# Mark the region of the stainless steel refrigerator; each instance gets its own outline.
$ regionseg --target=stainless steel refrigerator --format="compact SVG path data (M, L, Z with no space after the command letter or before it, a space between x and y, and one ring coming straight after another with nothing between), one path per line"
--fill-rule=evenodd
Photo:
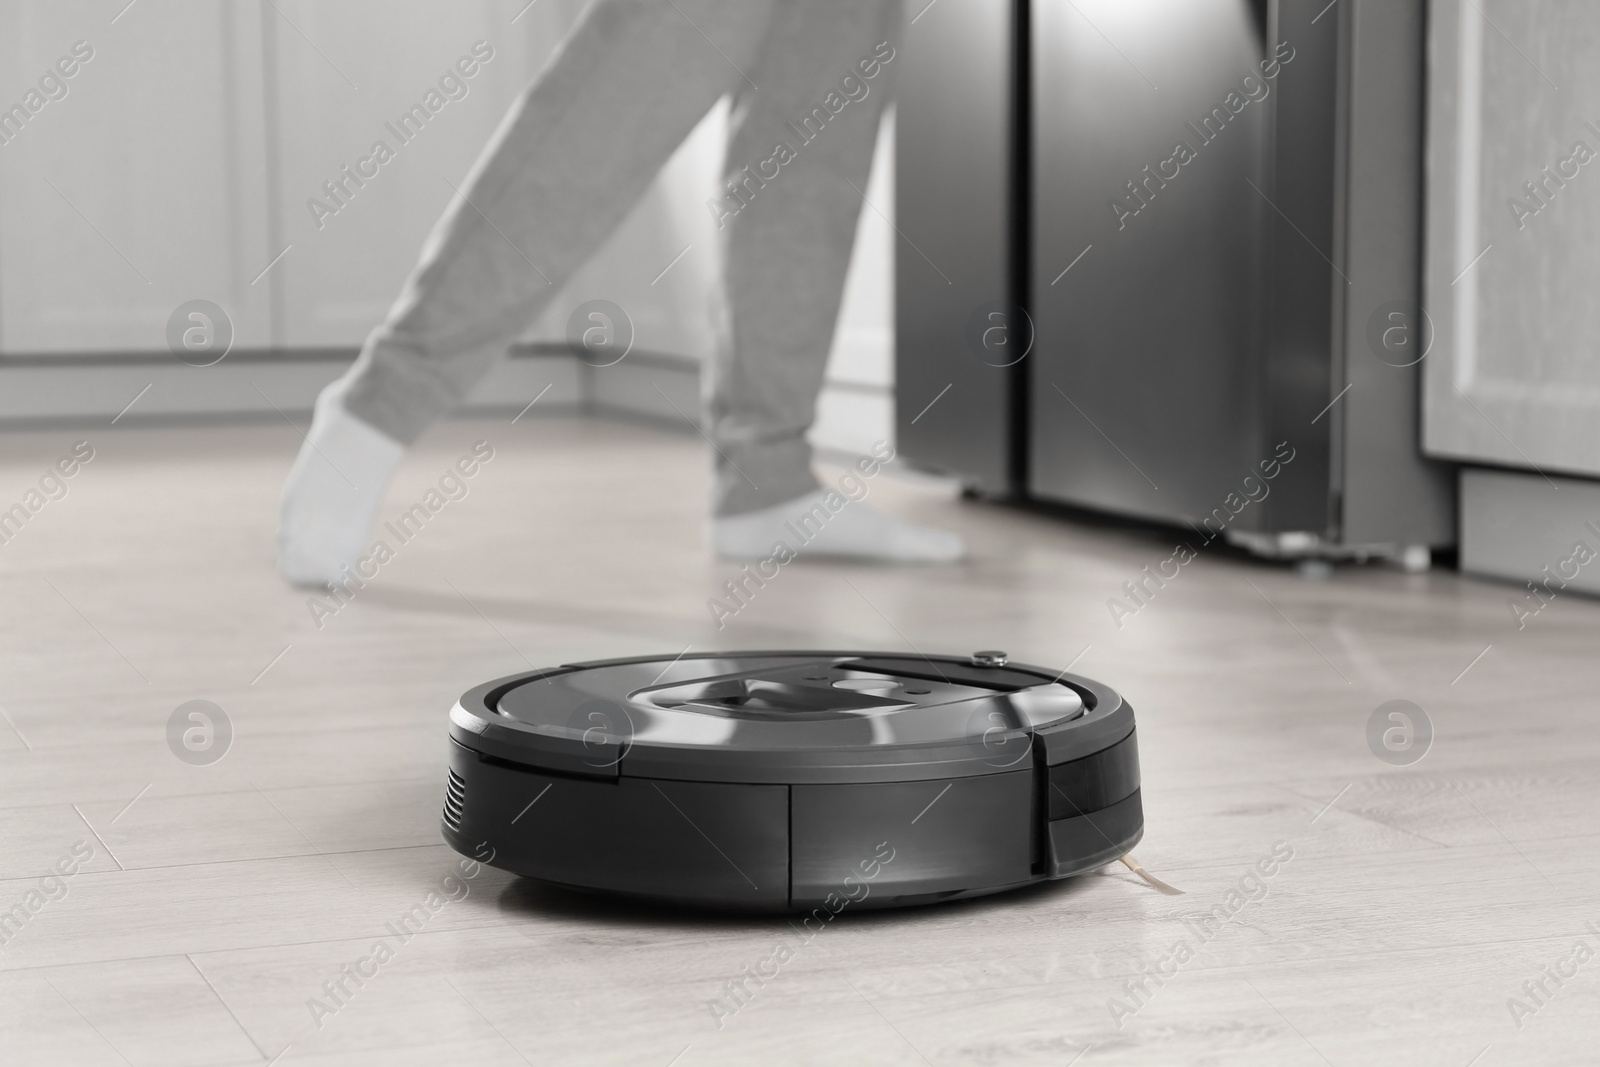
M955 474L979 494L1075 506L1209 531L1268 554L1419 554L1455 540L1450 468L1421 456L1418 437L1419 361L1432 337L1419 297L1422 202L1423 0L941 0L908 26L897 116L897 428L900 453L914 464Z

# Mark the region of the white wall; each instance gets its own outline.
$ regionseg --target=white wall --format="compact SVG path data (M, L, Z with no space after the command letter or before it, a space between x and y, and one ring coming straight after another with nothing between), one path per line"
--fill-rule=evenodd
M894 358L894 259L897 236L891 221L894 217L894 113L891 107L882 126L845 291L839 325L830 357L827 386L820 401L818 423L812 437L816 445L864 452L878 439L893 442Z

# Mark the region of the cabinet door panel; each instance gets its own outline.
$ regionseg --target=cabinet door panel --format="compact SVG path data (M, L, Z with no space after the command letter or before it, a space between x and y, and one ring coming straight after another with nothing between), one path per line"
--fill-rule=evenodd
M235 347L267 344L267 287L251 283L270 259L266 225L259 30L254 0L198 4L177 0L143 0L112 21L104 3L65 1L0 5L0 108L28 102L26 95L81 40L93 55L66 78L24 123L13 118L0 145L0 349L9 354L164 351L167 319L180 304L196 298L221 304L233 321Z
M1033 305L1037 342L1031 361L1030 491L1039 497L1159 520L1198 519L1210 514L1264 455L1258 331L1263 192L1276 192L1265 176L1268 105L1312 59L1304 57L1270 81L1260 79L1263 46L1249 6L1236 0L1143 0L1139 3L1040 4L1034 10ZM1288 250L1316 272L1323 262L1295 236ZM1302 342L1316 321L1287 341L1324 360Z
M1435 0L1430 9L1430 98L1425 299L1435 337L1425 366L1424 441L1430 454L1600 476L1600 357L1600 304L1594 299L1600 228L1600 139L1593 103L1600 98L1600 70L1592 61L1600 30L1600 7L1578 0L1551 0L1535 4L1506 0ZM1579 143L1595 162L1580 162Z
M264 10L277 217L282 246L290 247L276 275L282 294L281 342L290 347L358 345L394 301L432 226L508 108L557 43L570 16L536 5L513 25L514 8L485 1L442 4L410 0L349 0L335 5L304 0L276 0ZM441 94L439 80L481 40L494 52L465 83L466 95L449 100L404 142L391 128L431 91ZM324 187L370 154L381 140L394 155L359 187L345 178L345 194L335 200ZM318 202L336 210L334 215L313 207Z

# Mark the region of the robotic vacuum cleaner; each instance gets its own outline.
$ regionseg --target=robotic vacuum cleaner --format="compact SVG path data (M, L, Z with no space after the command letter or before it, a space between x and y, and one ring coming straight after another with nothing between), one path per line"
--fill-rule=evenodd
M1134 712L1111 687L1065 672L1008 662L1004 652L928 657L876 652L776 651L594 661L517 674L473 688L453 708L443 836L455 850L500 869L560 886L705 907L773 912L914 905L984 895L1087 871L1127 855L1143 834Z

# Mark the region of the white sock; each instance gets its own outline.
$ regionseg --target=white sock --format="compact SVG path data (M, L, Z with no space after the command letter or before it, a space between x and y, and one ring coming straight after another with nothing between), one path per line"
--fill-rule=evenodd
M864 503L847 502L836 512L829 511L824 501L829 492L819 489L804 496L760 511L714 518L712 528L713 545L720 556L731 559L764 559L770 557L777 541L788 545L798 556L849 557L894 562L948 563L961 559L965 552L964 542L957 534L912 524L869 508Z
M341 378L325 388L317 399L310 431L291 471L281 500L278 539L278 568L283 577L293 584L319 586L344 580L343 567L354 566L361 555L385 487L404 452L404 445L350 414L343 405L345 382Z

